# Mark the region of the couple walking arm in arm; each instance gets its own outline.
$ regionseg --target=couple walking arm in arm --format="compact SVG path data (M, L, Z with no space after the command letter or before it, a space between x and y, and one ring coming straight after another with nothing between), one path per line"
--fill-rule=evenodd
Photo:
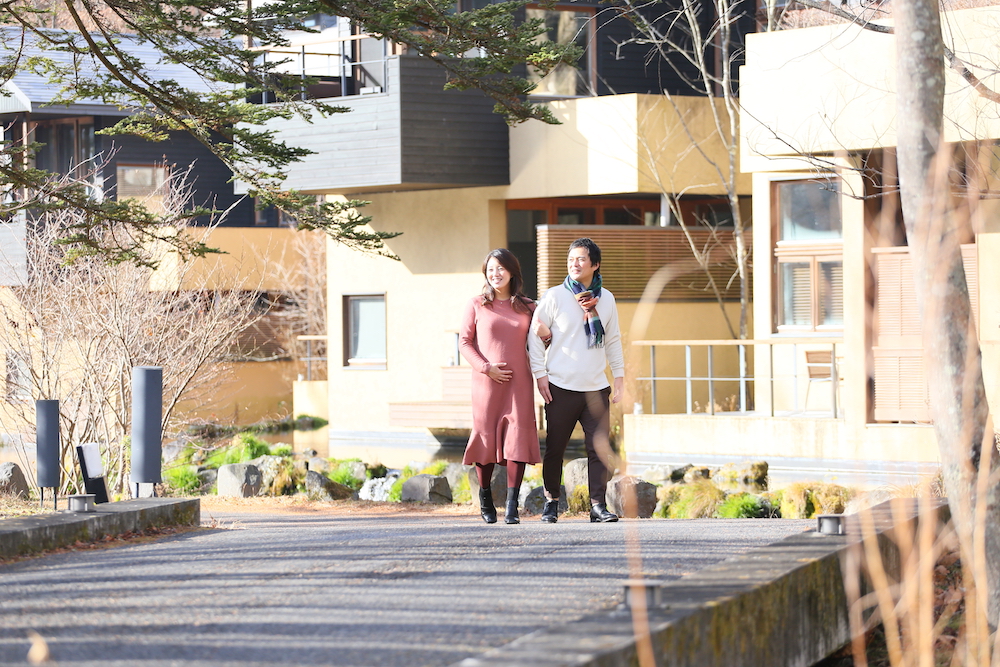
M610 443L609 402L618 402L622 397L624 368L617 309L613 295L601 285L599 248L591 239L578 239L571 244L567 261L568 275L562 284L547 290L537 306L521 293L523 283L516 258L506 249L493 250L482 267L487 283L482 294L467 305L461 336L462 354L477 372L473 374L473 428L464 458L466 464L476 463L480 489L481 514L488 524L497 521L489 486L494 464L507 465L506 523L518 523L518 496L525 464L541 461L534 411L532 382L533 378L546 405L546 449L543 464L543 478L546 501L541 521L557 522L562 473L562 458L577 421L583 427L589 467L590 518L592 522L617 521L618 517L606 508L605 493L614 457ZM608 384L604 370L611 365L613 388Z

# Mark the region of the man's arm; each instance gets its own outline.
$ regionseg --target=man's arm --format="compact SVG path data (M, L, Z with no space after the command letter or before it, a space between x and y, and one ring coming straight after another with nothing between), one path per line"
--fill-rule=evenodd
M612 295L606 323L605 316L601 315L602 323L605 328L605 353L612 372L613 379L612 402L617 403L621 401L624 391L624 361L618 317L617 305Z
M545 294L535 310L528 337L528 355L532 374L536 379L539 392L546 404L551 402L552 398L547 377L548 373L546 366L546 346L537 334L539 324L544 325L547 329L551 329L552 321L552 315L551 310L552 298Z

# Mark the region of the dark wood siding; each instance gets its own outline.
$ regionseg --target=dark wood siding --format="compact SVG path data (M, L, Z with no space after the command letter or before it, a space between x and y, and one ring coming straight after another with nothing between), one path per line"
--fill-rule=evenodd
M184 169L192 164L193 194L191 205L224 210L237 203L222 224L226 226L254 226L255 217L252 202L246 197L234 193L230 170L202 144L185 132L174 132L168 141L152 142L133 136L107 136L97 135L97 151L112 155L104 170L105 191L112 193L116 184L116 164L144 165L163 164L173 168ZM95 129L112 125L116 119L96 118Z
M451 185L504 185L509 183L508 142L508 128L503 118L493 112L494 102L479 90L465 91L443 90L446 80L445 71L433 62L421 58L401 57L400 62L402 183L417 183Z

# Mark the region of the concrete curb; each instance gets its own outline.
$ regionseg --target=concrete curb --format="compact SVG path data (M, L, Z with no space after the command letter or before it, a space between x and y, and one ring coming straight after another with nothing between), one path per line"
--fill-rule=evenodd
M478 656L455 663L454 667L615 667L639 665L635 626L648 628L656 665L661 667L812 666L851 640L843 571L845 559L857 557L862 535L858 516L848 516L846 535L823 535L813 532L794 536L661 586L662 605L648 610L648 624L634 621L632 610L621 608L587 616L572 623L540 630ZM899 574L899 554L893 539L892 510L887 502L871 510L886 571L893 578ZM897 501L895 514L913 528L917 520L916 501ZM933 509L938 528L951 517L946 503Z
M146 498L97 505L94 513L81 513L63 511L0 521L0 559L19 557L45 550L64 547L79 542L92 542L107 536L115 536L130 532L137 532L154 527L177 526L200 526L200 499Z

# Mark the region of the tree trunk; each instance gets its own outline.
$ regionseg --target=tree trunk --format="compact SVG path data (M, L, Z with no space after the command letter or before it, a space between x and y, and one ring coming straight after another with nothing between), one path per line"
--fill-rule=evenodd
M977 498L977 481L988 414L978 342L972 319L967 283L959 248L968 218L952 198L948 174L952 156L942 143L945 76L941 23L937 0L910 0L894 4L897 47L897 101L898 167L903 215L914 269L915 291L924 324L923 335L931 414L941 454L945 487L965 558L973 558L974 514L978 502L985 503L986 519L985 548L985 581L976 581L979 594L987 596L989 622L995 628L1000 610L995 592L1000 575L1000 542L994 527L1000 519L997 484L992 479L983 496ZM995 470L998 457L986 452L989 467Z

